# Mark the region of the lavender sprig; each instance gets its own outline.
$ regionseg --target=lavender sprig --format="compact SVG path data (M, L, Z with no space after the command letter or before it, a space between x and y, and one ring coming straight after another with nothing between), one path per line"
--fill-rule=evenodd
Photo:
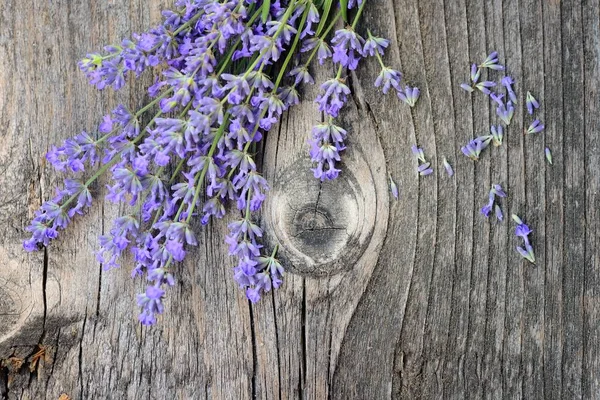
M110 177L107 199L124 205L126 212L115 220L109 232L101 237L97 257L106 269L118 267L125 250L131 250L135 260L132 276L145 278L148 287L136 297L141 310L138 320L145 325L153 325L164 311L163 303L167 288L175 284L174 264L185 259L190 247L199 244L191 224L196 218L203 226L226 215L226 203L233 202L243 217L230 224L226 241L237 262L232 274L253 304L265 293L282 285L283 268L275 258L277 245L270 256L263 255L262 231L253 217L265 200L269 186L258 170L250 149L281 119L282 113L300 102L298 84L315 82L308 70L314 57L322 64L329 59L339 67L337 75L323 84L317 103L329 117L313 129L311 156L316 165L313 171L318 179L335 179L340 172L338 165L347 132L334 121L351 93L341 74L347 69L354 70L366 56L376 56L383 69L374 84L386 93L393 88L402 101L414 107L419 89L401 85L402 73L384 65L382 57L389 42L370 33L365 41L355 30L367 1L330 2L311 2L303 0L256 4L252 1L176 0L174 9L165 11L160 25L115 45L106 47L104 53L90 53L78 66L98 89L121 89L129 75L138 76L147 69L155 69L160 77L147 91L154 100L135 114L122 105L101 120L98 139L84 132L51 149L46 158L60 173L85 174L89 168L99 168L84 184L78 179L67 178L55 197L42 205L28 229L33 234L24 244L25 249L32 251L49 244L76 214L81 214L93 203L89 186L105 173ZM337 31L331 40L328 35L346 12L341 10L332 18L327 17L338 6L359 7L351 25ZM156 107L155 117L145 126L140 123L141 115ZM309 53L306 63L292 64L301 53ZM172 175L165 175L169 165L176 166Z

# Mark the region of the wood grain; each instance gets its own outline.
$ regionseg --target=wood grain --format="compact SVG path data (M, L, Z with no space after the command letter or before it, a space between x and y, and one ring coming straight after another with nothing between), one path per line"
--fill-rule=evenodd
M310 100L291 110L266 137L259 158L272 190L261 216L268 248L278 244L287 270L284 287L251 306L231 279L232 261L223 242L227 220L196 228L200 244L176 270L177 284L166 301L167 312L154 329L137 325L134 296L142 284L129 278L130 266L104 273L93 256L98 237L123 210L101 200L47 251L28 255L20 249L26 223L61 178L44 163L44 155L50 146L82 130L92 131L102 115L120 102L136 108L148 101L143 90L154 78L148 73L119 93L99 92L87 85L75 62L83 55L156 23L170 0L130 1L5 0L0 3L0 189L0 393L0 398L17 399L164 399L329 399L599 398L600 394L600 277L599 222L600 158L600 5L598 0L577 1L507 0L478 1L466 0L383 0L367 6L361 26L392 40L384 61L403 71L406 82L421 88L419 104L411 110L392 96L383 96L371 85L380 68L372 59L347 77L354 94L340 121L350 133L340 180L321 184L310 175L306 141L312 126L322 118ZM459 147L497 122L495 109L483 95L468 95L457 86L468 78L470 63L479 61L494 49L515 80L519 103L502 147L487 150L476 164L462 155ZM517 254L510 213L521 215L532 227L537 263L531 266ZM502 224L484 218L479 213L492 183L502 184L510 196L501 202L506 219ZM536 116L547 125L543 134L525 136L522 132L532 120L523 107L527 89L542 101ZM432 176L418 178L410 146L419 143L436 170ZM391 199L386 185L389 172L400 186L400 199ZM333 74L330 66L313 70L319 83ZM456 175L449 179L442 167L444 157L455 167ZM306 100L316 97L317 86L302 89ZM545 146L552 150L554 166L544 161ZM103 181L93 191L102 195Z

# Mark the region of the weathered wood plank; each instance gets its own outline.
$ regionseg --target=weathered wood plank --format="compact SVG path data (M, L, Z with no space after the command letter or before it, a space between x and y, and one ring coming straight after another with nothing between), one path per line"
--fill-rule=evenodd
M260 221L267 230L267 247L279 243L288 272L283 287L256 305L250 305L232 281L224 238L227 220L197 228L200 244L176 271L177 285L168 296L166 314L154 329L138 327L134 297L142 283L130 280L128 262L119 270L103 271L93 257L98 235L109 229L110 220L128 210L101 200L46 252L29 255L22 253L23 226L61 177L43 163L48 146L85 129L91 132L102 114L121 102L136 108L148 101L142 90L153 79L149 74L120 93L98 92L88 86L74 64L83 54L154 24L171 0L82 2L36 0L30 4L9 0L0 3L0 184L0 276L0 397L54 399L64 392L73 398L191 398L238 399L529 398L595 398L600 388L597 371L600 364L598 219L600 99L600 4L596 1L491 0L374 1L364 12L364 25L392 40L384 61L404 72L406 82L421 87L421 98L414 110L402 105L392 96L382 96L371 85L380 68L371 60L348 78L355 95L341 118L350 135L342 177L337 182L320 184L310 176L306 142L311 126L322 118L309 101L285 114L281 124L267 136L259 158L273 189ZM502 146L486 150L477 164L462 155L459 147L497 122L494 105L478 93L469 96L457 86L468 79L469 65L482 59L495 49L515 80L519 102ZM520 215L532 226L537 265L530 265L517 254L511 212ZM501 201L506 221L485 220L479 213L492 183L502 184L510 197ZM533 120L523 108L527 89L542 102L536 114L547 126L542 134L526 136L522 132ZM410 145L421 144L436 173L419 179ZM389 172L400 187L400 200L391 200L386 187ZM40 347L47 351L32 374L28 369ZM319 83L333 74L329 67L314 70ZM445 156L457 173L449 179L441 164ZM549 167L544 158L544 146L552 150L554 165ZM307 100L318 94L317 86L303 89ZM93 189L102 195L103 181Z

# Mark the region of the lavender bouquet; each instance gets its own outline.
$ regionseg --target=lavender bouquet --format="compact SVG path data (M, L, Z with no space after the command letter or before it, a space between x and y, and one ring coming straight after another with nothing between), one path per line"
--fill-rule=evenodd
M132 277L145 277L149 286L136 298L141 310L139 321L145 325L155 324L157 315L162 313L165 289L175 283L173 273L175 264L184 260L187 246L198 245L192 224L198 218L203 226L213 217L223 218L227 202L233 202L239 211L239 219L229 225L229 233L225 239L231 253L238 261L233 270L234 278L251 302L257 302L263 293L281 286L284 270L275 257L277 249L266 253L259 242L263 233L251 215L260 209L268 190L268 184L258 171L252 153L253 147L277 123L283 112L299 102L298 84L314 84L309 68L315 58L321 64L332 61L338 73L321 85L322 92L315 100L326 121L314 127L309 142L315 179L334 180L340 172L339 163L347 131L334 122L351 92L344 80L348 70L355 70L363 57L375 57L381 66L381 72L374 84L387 94L392 88L401 101L413 107L419 95L418 88L401 87L401 73L385 65L382 56L389 42L365 30L362 37L356 29L367 0L176 0L174 8L163 12L164 20L159 26L105 48L103 53L89 54L78 64L91 83L101 90L111 86L115 91L123 87L128 76L138 77L147 69L156 69L161 76L148 90L151 102L135 112L120 104L101 120L96 134L81 133L48 152L47 159L56 170L70 174L54 197L43 204L27 229L33 235L23 243L25 250L34 251L48 245L73 219L91 206L93 199L90 187L101 175L108 174L110 182L106 196L110 201L127 203L131 212L116 219L108 235L101 236L97 258L105 269L117 268L124 252L129 248L135 261ZM155 113L146 125L141 122L143 115Z

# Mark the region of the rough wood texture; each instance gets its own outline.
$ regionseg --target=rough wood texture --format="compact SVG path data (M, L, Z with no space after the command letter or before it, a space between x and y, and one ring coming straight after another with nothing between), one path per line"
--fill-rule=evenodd
M106 110L122 101L136 108L147 100L140 93L153 77L146 76L119 94L94 91L76 69L76 60L87 52L156 23L169 0L130 1L2 0L0 4L0 383L0 396L12 399L57 399L63 393L74 399L132 398L248 399L523 398L531 399L596 398L600 395L600 245L599 238L600 132L600 7L598 0L580 1L504 0L391 0L373 1L364 14L365 24L393 41L385 58L423 91L418 106L410 110L392 96L381 97L371 85L379 67L369 61L349 80L355 93L342 118L351 135L342 176L337 182L319 184L308 172L306 141L308 130L321 117L309 101L294 109L266 139L262 157L264 173L274 186L262 216L269 246L279 241L288 272L283 288L252 307L233 283L224 239L226 220L200 229L200 245L177 271L178 285L169 294L168 311L155 328L143 329L136 323L134 294L142 288L129 278L129 268L103 273L92 255L105 226L119 211L114 205L100 201L46 252L27 255L20 249L24 226L59 177L43 163L48 146L85 129L92 129ZM498 50L521 95L531 89L543 103L538 115L547 124L544 134L524 136L521 130L532 121L520 102L503 146L488 151L477 164L460 155L460 146L495 122L495 109L481 96L469 96L457 86L468 78L469 63L480 60L492 49ZM533 267L516 255L512 222L491 222L478 215L491 183L501 183L509 192L503 211L523 215L535 230L532 237L538 261ZM409 146L419 142L436 168L434 176L418 179ZM399 183L400 200L389 200L387 172ZM449 179L441 167L444 156L455 166L456 176ZM545 164L543 147L551 147L555 166ZM305 88L305 98L314 98L317 88ZM316 72L321 81L332 73L324 69Z

